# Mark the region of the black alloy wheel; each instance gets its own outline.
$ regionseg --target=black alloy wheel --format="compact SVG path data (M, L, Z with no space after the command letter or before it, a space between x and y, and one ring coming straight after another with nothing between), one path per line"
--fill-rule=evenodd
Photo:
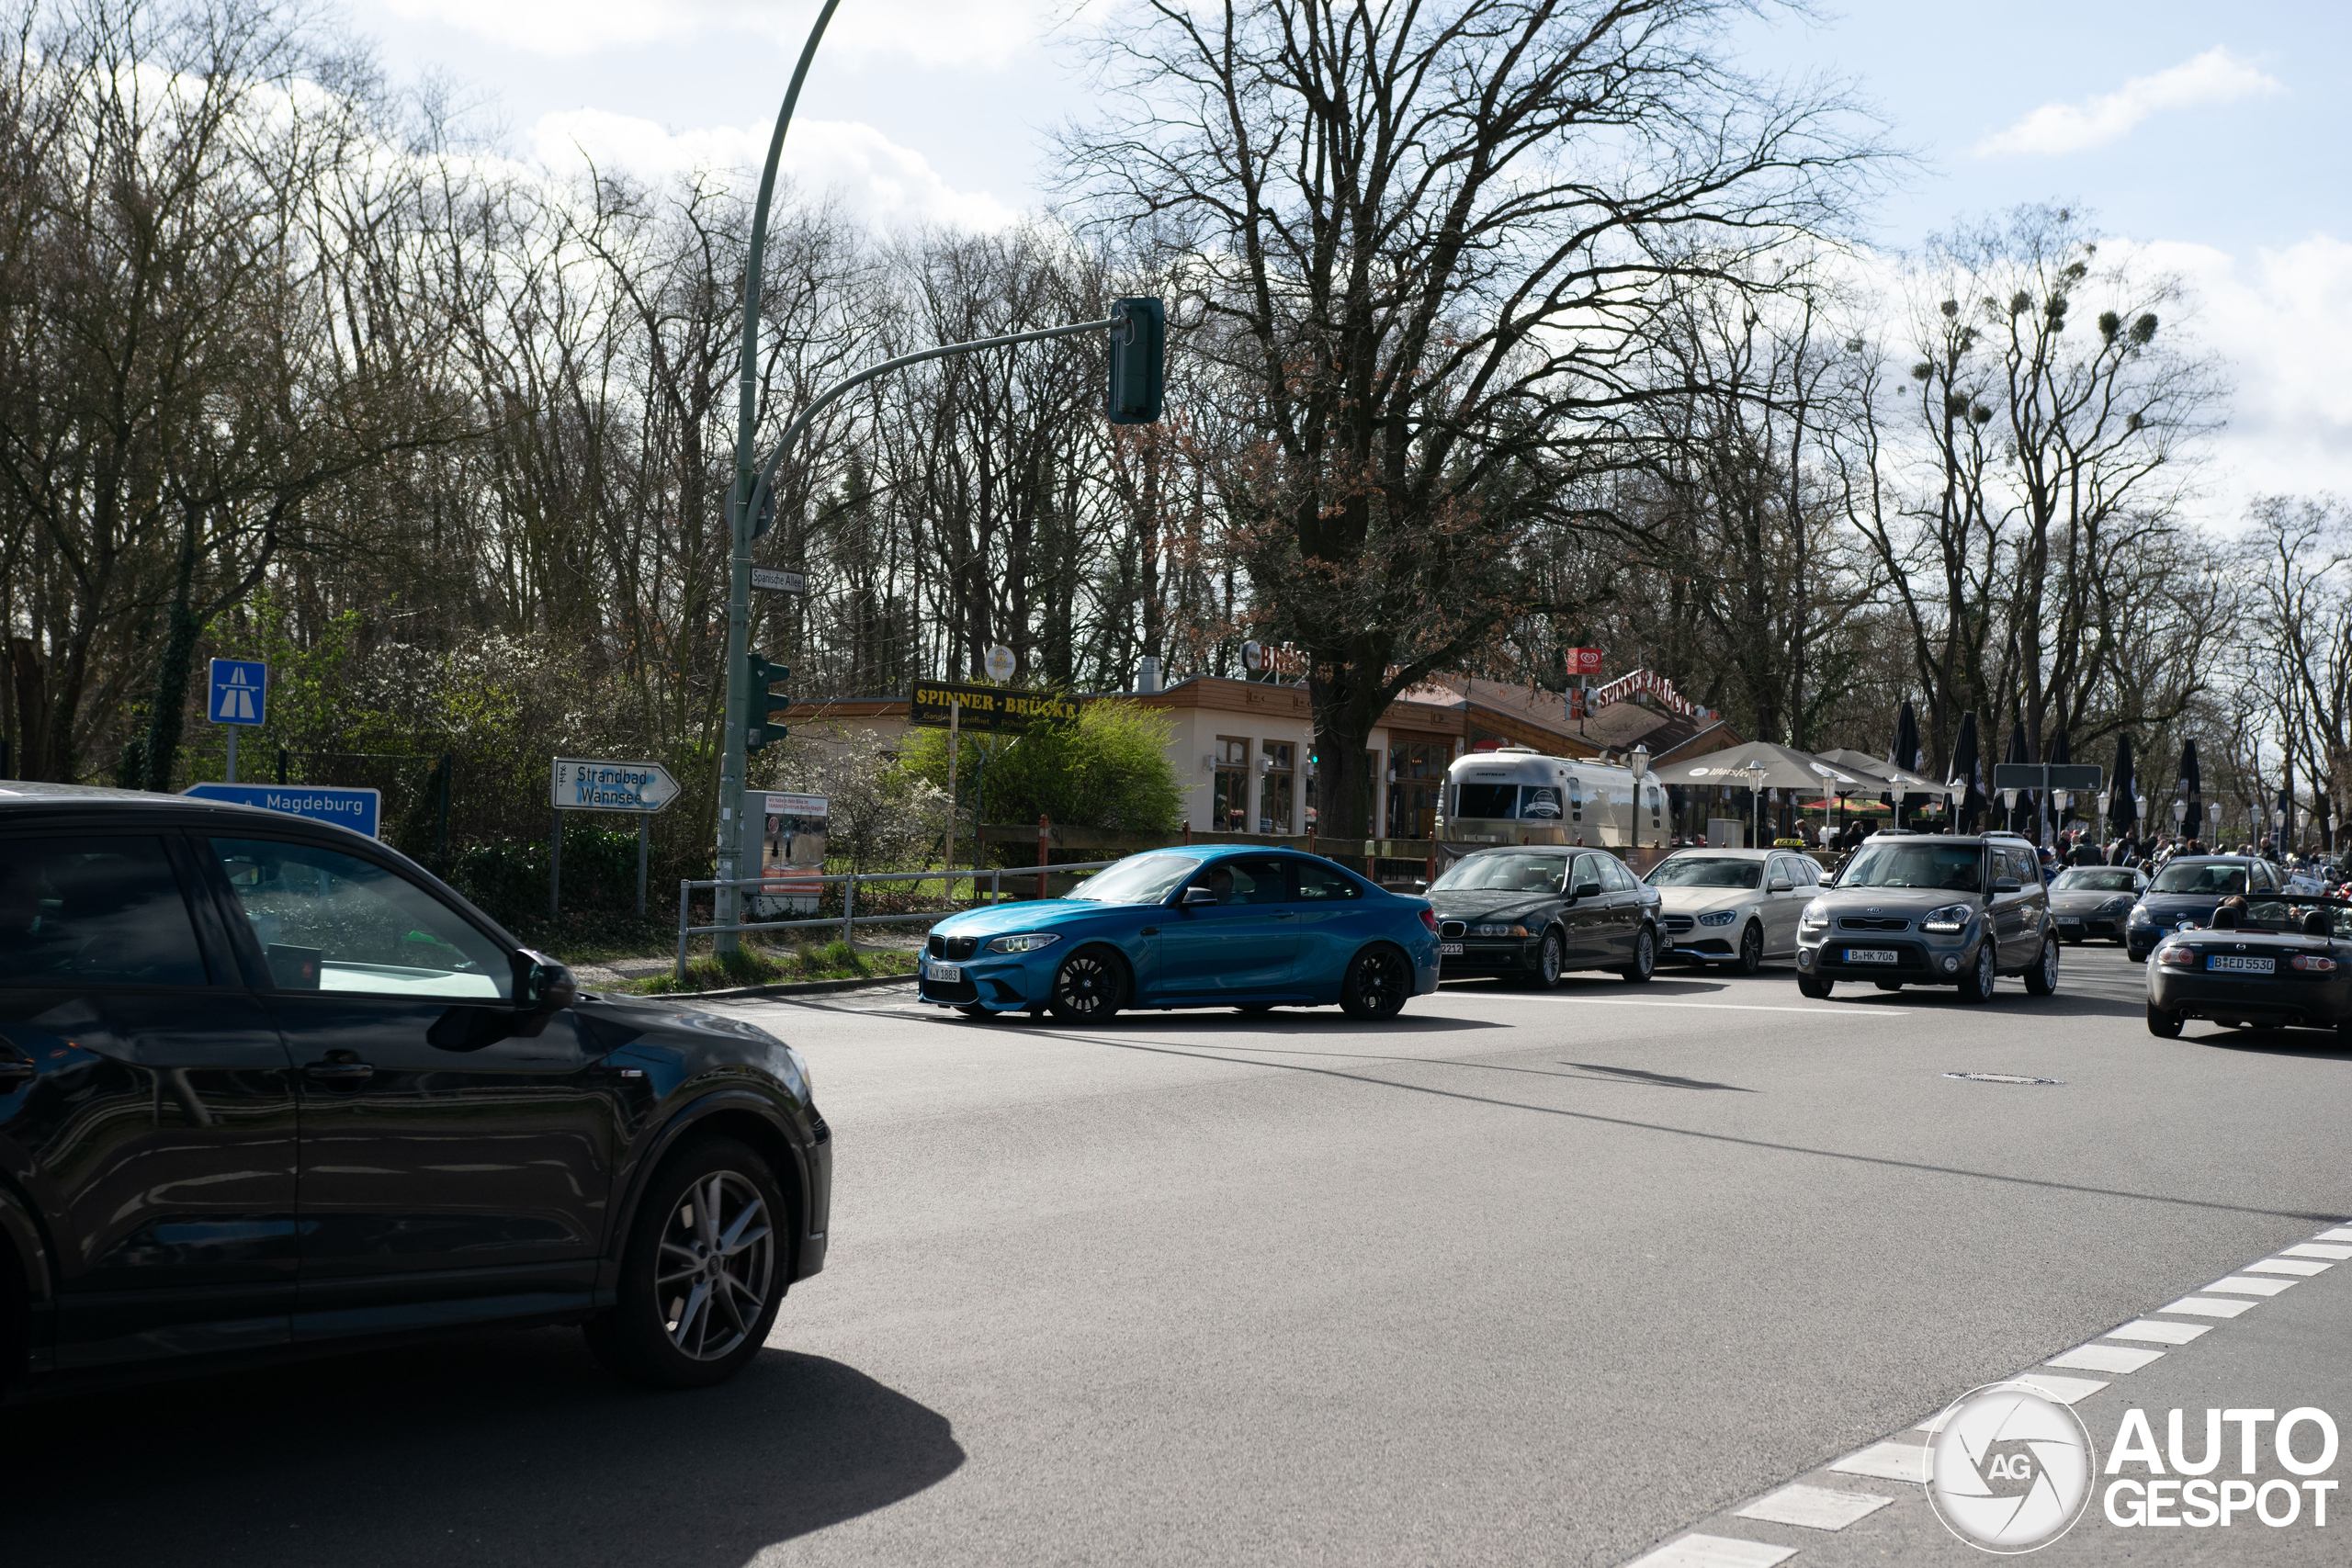
M1560 931L1554 928L1544 931L1539 949L1535 970L1522 976L1522 983L1533 988L1548 990L1557 987L1565 968L1565 944Z
M1622 977L1631 984L1645 984L1652 978L1656 969L1656 936L1652 928L1645 922L1637 933L1633 963L1619 971Z
M1102 1023L1118 1011L1125 1001L1125 980L1123 964L1109 948L1091 944L1071 953L1057 970L1052 983L1050 1007L1056 1018L1066 1023Z
M668 1159L652 1178L624 1248L615 1305L591 1318L584 1330L592 1349L612 1371L639 1382L667 1388L704 1387L724 1382L759 1353L784 1295L787 1210L772 1169L753 1150L733 1139L698 1137Z
M1762 929L1755 920L1749 920L1743 930L1736 964L1737 972L1744 976L1753 976L1760 970L1764 957L1764 942Z
M2149 1032L2155 1037L2165 1039L2177 1039L2183 1033L2184 1021L2180 1014L2161 1010L2151 1001L2146 1007L2146 1021Z
M1835 981L1814 976L1800 974L1797 981L1801 996L1813 999L1826 999L1833 994Z
M1996 978L1996 957L1993 940L1989 932L1980 943L1975 960L1958 984L1960 1000L1973 1004L1989 1001L1994 995Z
M1357 953L1346 971L1340 995L1340 1005L1349 1017L1370 1021L1385 1021L1398 1014L1411 991L1413 975L1407 958L1398 949L1385 943L1374 943Z
M2060 959L2059 943L2055 938L2046 938L2038 962L2029 969L2024 978L2029 994L2043 997L2053 995L2058 987Z

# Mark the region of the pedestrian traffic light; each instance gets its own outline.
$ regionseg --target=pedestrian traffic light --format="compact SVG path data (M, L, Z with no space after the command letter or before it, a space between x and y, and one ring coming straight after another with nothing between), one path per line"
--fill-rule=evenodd
M749 699L746 719L744 749L747 755L772 742L787 739L789 729L780 722L788 706L788 697L771 693L770 687L789 680L791 671L786 667L771 663L755 652L747 653L747 685Z
M1114 302L1112 315L1124 321L1111 330L1107 414L1113 424L1148 424L1159 421L1162 406L1166 320L1163 303L1159 298L1122 298Z

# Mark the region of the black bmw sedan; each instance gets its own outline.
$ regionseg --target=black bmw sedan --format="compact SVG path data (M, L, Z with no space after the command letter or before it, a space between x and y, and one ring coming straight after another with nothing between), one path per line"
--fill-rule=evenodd
M799 1054L755 1027L734 1020L578 990L562 964L530 950L416 864L361 834L255 808L125 791L0 783L0 1385L13 1394L180 1366L217 1366L474 1325L580 1324L605 1363L635 1380L672 1387L718 1383L757 1355L788 1285L823 1266L832 1151Z
M1427 892L1439 923L1441 975L1444 977L1496 973L1540 988L1550 988L1569 970L1609 969L1635 983L1647 982L1655 971L1659 948L1660 895L1606 851L1544 846L1507 846L1476 852L1453 863Z

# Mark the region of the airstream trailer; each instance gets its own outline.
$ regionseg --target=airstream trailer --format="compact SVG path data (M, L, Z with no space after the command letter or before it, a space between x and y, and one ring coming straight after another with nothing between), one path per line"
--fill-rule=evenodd
M1666 791L1652 773L1640 782L1640 802L1635 799L1636 782L1629 769L1544 755L1524 746L1507 746L1496 750L1465 754L1450 764L1438 837L1450 842L1470 844L1580 844L1623 848L1662 842L1669 833Z

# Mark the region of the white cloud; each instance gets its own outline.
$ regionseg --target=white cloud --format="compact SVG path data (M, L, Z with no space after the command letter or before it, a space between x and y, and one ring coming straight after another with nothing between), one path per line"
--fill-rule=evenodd
M2010 127L1980 141L1973 150L1978 156L1999 154L2057 155L2097 148L2115 141L2153 115L2164 111L2222 104L2285 90L2278 82L2218 46L2181 64L2148 76L2129 79L2121 89L2077 104L2048 103L2031 111Z
M885 228L933 222L969 229L999 229L1015 220L1020 214L989 194L954 190L918 152L899 145L863 123L796 118L784 150L782 170L810 196L835 196L851 214ZM582 156L651 180L695 170L739 172L753 178L764 159L773 126L701 128L674 132L644 119L593 108L545 114L529 132L532 148L541 161L559 171L575 166Z
M574 57L606 50L694 43L727 34L749 34L773 41L795 58L818 12L814 0L786 6L761 0L385 0L391 13L407 20L434 23L531 53ZM907 58L925 67L994 71L1043 37L1054 16L1046 0L849 0L828 26L823 53Z
M2331 492L2352 499L2352 384L2341 372L2352 356L2352 243L2318 234L2280 250L2260 250L2250 264L2209 246L2170 242L2107 247L2115 254L2132 249L2154 269L2180 274L2197 299L2195 318L2185 325L2189 335L2222 357L2234 384L2227 429L2218 441L2208 507L2219 522L2233 518L2252 495Z

